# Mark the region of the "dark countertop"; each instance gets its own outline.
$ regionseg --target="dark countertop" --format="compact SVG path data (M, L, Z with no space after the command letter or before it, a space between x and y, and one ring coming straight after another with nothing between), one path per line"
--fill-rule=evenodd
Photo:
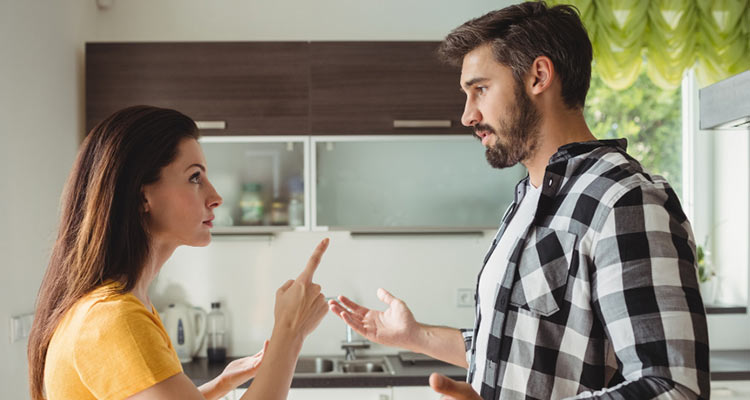
M332 373L310 374L295 374L291 383L291 388L308 388L323 387L330 388L363 387L412 386L427 386L429 375L433 372L438 372L451 378L463 381L466 376L466 370L437 360L422 361L410 365L401 361L398 355L364 355L360 358L387 357L389 362L393 369L394 374L346 374ZM195 358L193 362L181 364L185 373L198 387L219 375L223 370L226 364L209 364L206 358ZM342 359L341 354L329 356L324 355L320 357ZM250 381L239 387L244 388L249 386ZM231 362L234 358L228 358L227 363Z
M299 374L294 376L291 387L296 388L306 388L325 387L329 388L358 387L417 386L428 386L428 377L433 372L438 372L457 380L465 380L466 370L436 360L419 362L412 365L404 364L397 355L386 355L394 371L394 375L386 374ZM715 381L726 380L750 380L750 350L717 350L711 352L711 379ZM196 358L193 362L182 364L185 373L198 387L219 375L223 370L226 364L209 364L206 358ZM249 382L239 386L246 389ZM341 358L341 355L334 355L333 358ZM235 359L228 358L227 363Z

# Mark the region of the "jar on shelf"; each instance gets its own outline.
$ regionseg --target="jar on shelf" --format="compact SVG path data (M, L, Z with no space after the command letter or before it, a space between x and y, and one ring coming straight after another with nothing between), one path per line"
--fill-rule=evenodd
M270 221L271 225L288 225L289 219L287 211L287 207L286 203L281 200L277 198L272 202L270 212Z
M245 225L259 225L263 223L264 211L264 204L260 193L261 189L261 185L258 183L245 183L243 186L243 191L239 203L241 213L240 218L240 222Z
M300 177L295 177L289 180L289 185L290 197L287 210L289 225L294 227L304 225L304 183Z

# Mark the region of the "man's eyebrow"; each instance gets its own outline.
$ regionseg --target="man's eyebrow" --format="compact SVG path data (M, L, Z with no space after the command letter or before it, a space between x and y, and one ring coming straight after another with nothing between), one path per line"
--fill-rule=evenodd
M186 171L191 168L195 166L195 167L199 167L205 174L206 168L201 164L195 163L193 164L192 164L186 168Z
M488 80L488 78L482 77L477 77L464 82L464 87L468 88L472 86L477 83Z

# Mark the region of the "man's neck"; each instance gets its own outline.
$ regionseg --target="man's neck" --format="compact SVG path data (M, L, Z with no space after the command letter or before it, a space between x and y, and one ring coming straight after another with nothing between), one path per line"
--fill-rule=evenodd
M562 109L551 112L547 112L540 123L538 143L536 150L531 158L522 161L522 164L528 169L531 183L535 187L539 187L542 183L545 171L551 157L558 151L559 147L570 143L596 140L587 125L583 116L582 110L576 110Z

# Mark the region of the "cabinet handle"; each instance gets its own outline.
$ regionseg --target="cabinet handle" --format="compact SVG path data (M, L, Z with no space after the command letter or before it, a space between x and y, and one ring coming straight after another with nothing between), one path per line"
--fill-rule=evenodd
M393 120L393 128L451 128L451 120Z
M195 121L196 125L197 125L198 129L202 130L205 129L212 129L221 130L226 129L226 121Z

